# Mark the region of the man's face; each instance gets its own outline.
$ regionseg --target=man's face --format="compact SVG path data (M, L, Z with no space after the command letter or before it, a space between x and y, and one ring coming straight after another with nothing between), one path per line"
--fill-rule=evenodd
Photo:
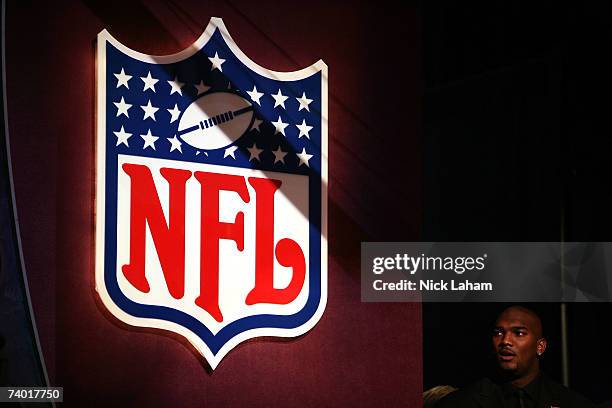
M497 319L492 335L492 342L496 355L496 360L500 369L504 372L517 377L521 377L539 370L539 365L537 357L538 353L543 353L547 343L542 338L542 333L541 324L538 317L531 312L520 308L508 308Z

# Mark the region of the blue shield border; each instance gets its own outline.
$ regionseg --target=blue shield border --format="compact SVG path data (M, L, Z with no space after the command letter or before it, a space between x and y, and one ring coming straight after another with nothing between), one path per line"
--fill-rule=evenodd
M247 57L236 45L220 18L212 18L204 32L193 45L174 55L156 56L139 53L121 44L105 30L97 35L97 127L96 228L96 257L95 278L96 290L106 308L118 319L129 325L167 330L183 336L204 356L213 370L229 351L242 342L255 337L296 337L309 331L321 318L327 302L327 218L328 148L327 125L328 111L327 66L320 60L309 67L293 72L276 72L260 66ZM309 82L315 86L312 93L319 96L320 126L313 132L314 144L318 146L320 160L314 161L312 166L301 170L309 176L309 296L304 307L298 313L291 315L259 315L249 316L232 322L213 335L211 331L197 319L181 311L167 307L139 304L127 298L118 287L116 276L117 204L117 152L113 130L107 127L108 120L113 113L110 95L114 88L111 79L117 70L113 63L117 54L144 64L170 66L199 56L212 57L216 54L212 50L223 51L224 58L231 63L223 67L232 85L243 93L251 89L241 83L255 80L259 90L276 88L279 84L284 88ZM271 123L276 118L266 117Z

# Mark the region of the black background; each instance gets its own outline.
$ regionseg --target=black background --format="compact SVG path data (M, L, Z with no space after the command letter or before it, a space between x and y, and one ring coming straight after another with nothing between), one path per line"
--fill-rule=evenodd
M495 2L423 2L424 74L424 208L423 241L612 241L612 133L610 128L612 104L612 15L609 3L584 3L499 1ZM424 310L424 390L439 384L464 385L482 376L489 351L489 329L503 304L425 304ZM612 308L609 304L568 304L570 387L597 401L612 400L610 376L605 370L612 364L612 356L609 352ZM561 380L560 306L556 304L533 305L542 316L549 339L549 348L543 361L544 370L555 379Z

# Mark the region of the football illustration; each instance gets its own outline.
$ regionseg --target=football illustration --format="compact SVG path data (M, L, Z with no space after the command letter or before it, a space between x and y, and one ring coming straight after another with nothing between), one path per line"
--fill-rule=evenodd
M254 115L253 108L250 102L235 93L221 91L206 93L191 103L183 113L179 121L178 136L186 143L198 149L209 150L217 149L230 145L247 132L252 124Z

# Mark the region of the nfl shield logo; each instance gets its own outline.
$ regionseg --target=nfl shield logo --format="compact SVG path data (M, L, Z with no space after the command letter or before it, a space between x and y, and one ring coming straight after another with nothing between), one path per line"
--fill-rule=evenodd
M306 332L318 322L325 308L327 293L327 66L321 61L297 72L275 72L257 65L240 50L230 36L221 19L213 18L201 37L189 48L172 56L151 56L126 48L104 30L97 37L97 138L96 291L111 314L129 325L164 329L186 337L214 369L229 351L242 341L261 336L295 337Z

